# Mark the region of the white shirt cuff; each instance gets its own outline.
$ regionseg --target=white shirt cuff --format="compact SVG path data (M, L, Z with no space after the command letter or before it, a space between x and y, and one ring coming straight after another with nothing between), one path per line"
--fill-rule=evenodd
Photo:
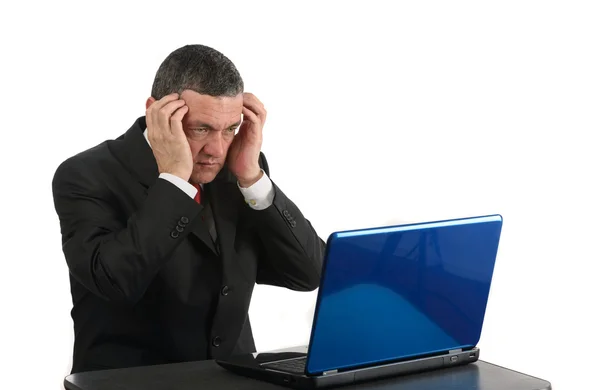
M166 180L170 182L179 188L187 194L193 199L194 199L197 193L197 190L195 186L177 176L167 173L161 173L158 177Z
M238 187L242 193L247 204L252 208L256 210L263 210L271 206L274 198L274 189L271 180L263 170L263 175L258 181L248 188L241 188L238 181Z

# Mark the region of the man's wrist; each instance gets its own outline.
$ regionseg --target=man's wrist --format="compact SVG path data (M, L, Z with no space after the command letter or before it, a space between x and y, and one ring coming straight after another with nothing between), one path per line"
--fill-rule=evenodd
M272 205L275 195L275 190L272 182L264 170L261 170L262 174L261 178L258 181L247 188L242 188L238 181L238 186L244 197L245 201L250 208L257 210L263 210Z
M179 177L179 176L164 172L159 175L159 178L166 180L170 182L186 193L186 194L192 198L196 197L197 189L193 185Z
M187 182L190 178L192 172L188 170L172 169L161 169L159 166L159 174L166 174L170 175L175 176Z
M263 175L263 171L259 168L256 170L256 174L248 177L250 178L246 178L238 177L237 179L240 187L244 188L248 188L250 187L261 179Z

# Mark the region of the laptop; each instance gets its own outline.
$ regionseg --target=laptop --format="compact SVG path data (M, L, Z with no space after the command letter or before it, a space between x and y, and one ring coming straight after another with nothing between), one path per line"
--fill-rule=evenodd
M500 238L503 220L501 215L492 215L335 232L328 237L321 278L308 346L281 352L254 353L234 356L215 362L226 369L237 374L298 389L324 388L472 363L478 360L480 351L477 346L481 334Z

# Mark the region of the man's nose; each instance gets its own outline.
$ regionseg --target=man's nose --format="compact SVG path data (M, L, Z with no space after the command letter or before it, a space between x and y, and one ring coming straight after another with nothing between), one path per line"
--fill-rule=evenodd
M225 146L223 138L221 132L215 131L210 136L210 138L204 148L204 151L208 154L216 158L222 158L225 152Z

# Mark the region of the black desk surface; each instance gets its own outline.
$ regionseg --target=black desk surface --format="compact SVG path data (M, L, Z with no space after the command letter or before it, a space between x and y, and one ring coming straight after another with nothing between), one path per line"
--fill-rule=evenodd
M253 390L286 389L282 387L238 376L225 370L212 361L196 362L91 372L71 375L65 379L66 390L123 390L127 389L152 390L200 390L204 389L219 390ZM549 382L482 361L478 361L469 365L381 380L373 382L341 387L338 389L389 390L397 389L408 390L546 390L550 390L551 386Z

